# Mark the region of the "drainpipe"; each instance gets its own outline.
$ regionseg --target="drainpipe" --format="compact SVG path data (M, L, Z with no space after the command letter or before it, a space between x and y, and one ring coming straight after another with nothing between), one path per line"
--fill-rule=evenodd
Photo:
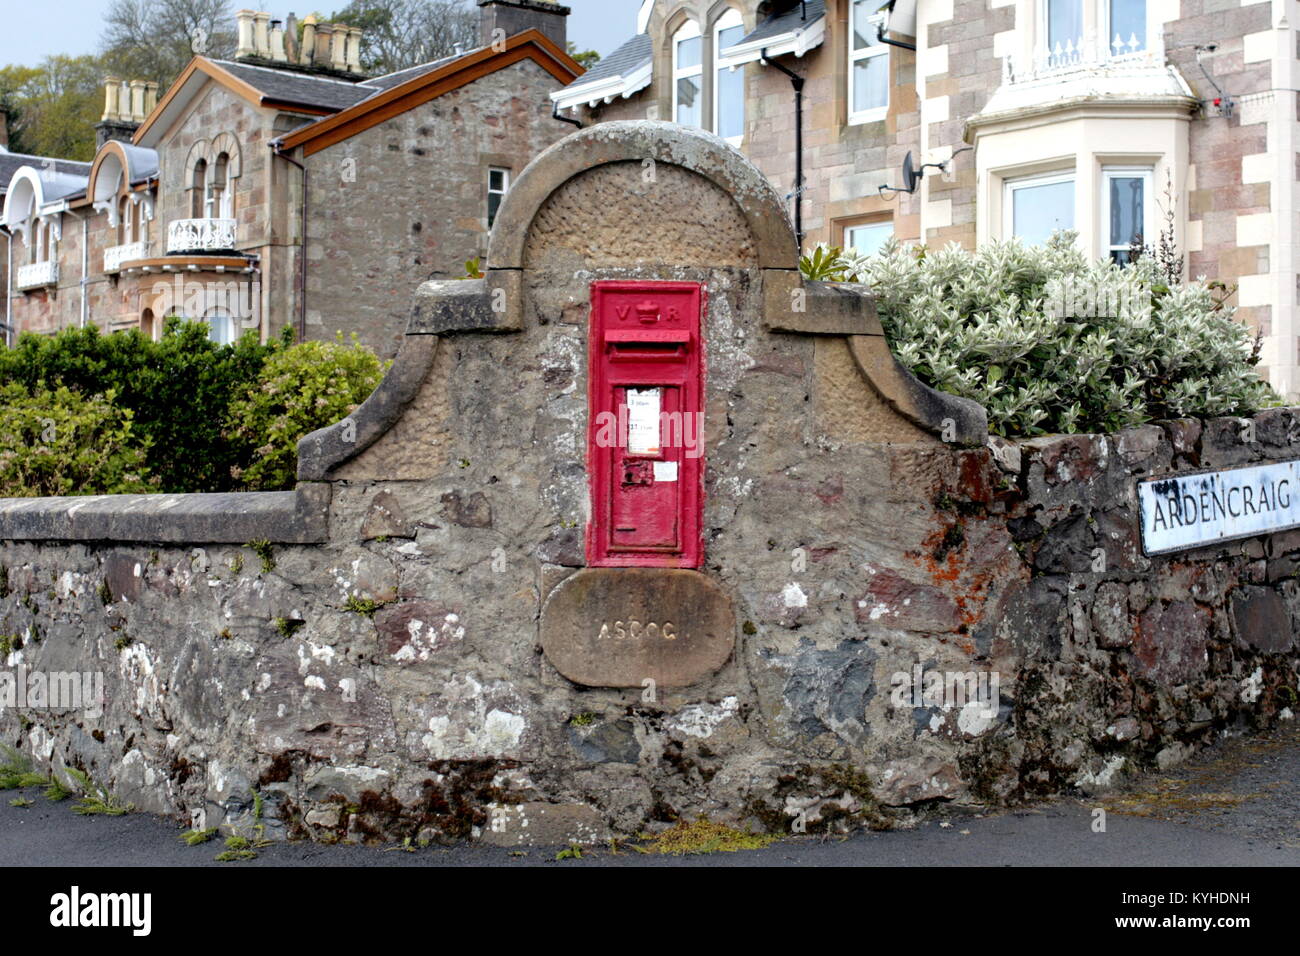
M7 226L0 226L0 231L6 238L6 270L4 336L6 346L12 346L13 342L12 309L12 290L11 290L13 271L12 240L12 233Z
M880 43L915 52L916 50L916 45L888 38L885 34L883 24L879 24L877 28L877 39Z
M793 192L794 200L794 226L799 249L802 255L804 237L802 221L803 163L803 139L802 130L804 78L795 73L783 65L767 58L767 47L760 50L760 63L773 66L790 78L795 96L795 180Z
M305 165L283 152L280 140L274 140L269 144L275 155L301 170L302 190L300 236L300 257L297 281L297 288L299 304L299 313L297 323L297 342L306 342L307 311L306 306L307 236L308 212L308 171Z

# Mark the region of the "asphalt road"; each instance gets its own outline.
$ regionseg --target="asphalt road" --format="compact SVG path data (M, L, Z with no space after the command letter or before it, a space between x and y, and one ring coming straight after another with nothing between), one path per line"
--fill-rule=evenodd
M217 840L191 848L180 841L176 825L155 816L85 817L72 813L71 801L50 805L35 788L25 794L34 804L25 808L11 806L12 790L0 802L0 866L226 866L395 867L418 866L865 866L1300 866L1300 726L1292 722L1263 737L1229 739L1174 771L1140 777L1121 791L1088 801L1064 799L1013 812L930 821L911 830L857 834L846 838L788 837L762 850L680 857L588 848L579 859L556 860L556 849L507 850L482 846L430 847L410 852L372 847L281 844L261 849L255 860L219 864L213 858L223 847ZM1094 810L1106 809L1106 831L1093 832Z

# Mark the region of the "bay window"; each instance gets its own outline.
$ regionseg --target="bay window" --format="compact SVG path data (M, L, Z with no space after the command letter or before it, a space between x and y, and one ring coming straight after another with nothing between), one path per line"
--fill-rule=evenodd
M885 12L878 0L853 0L851 9L852 27L849 38L849 119L852 124L884 119L889 103L889 47L880 41L879 36L885 22Z
M739 42L745 34L741 13L734 8L730 8L714 23L714 95L713 124L715 133L736 145L742 141L745 125L744 101L745 91L745 75L743 66L731 66L722 55L722 51Z
M1004 188L1004 219L1003 238L1019 238L1026 245L1039 245L1045 243L1056 230L1073 230L1075 223L1075 176L1073 171L1022 178L1007 181Z
M698 25L693 21L686 21L673 36L673 114L675 122L684 126L701 127L703 119L702 110L703 88L703 39Z
M1104 167L1102 171L1103 188L1102 192L1103 208L1102 224L1104 248L1102 253L1116 263L1126 264L1132 261L1132 248L1142 246L1146 242L1149 198L1151 191L1152 170L1148 167Z

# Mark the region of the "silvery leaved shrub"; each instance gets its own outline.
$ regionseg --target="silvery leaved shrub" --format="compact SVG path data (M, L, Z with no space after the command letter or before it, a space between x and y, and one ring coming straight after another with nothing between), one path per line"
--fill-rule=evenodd
M954 244L939 250L890 243L874 256L820 249L800 263L807 278L814 263L821 279L867 283L875 293L881 322L896 357L929 386L980 402L988 411L990 431L1004 435L1114 431L1151 421L1193 416L1244 415L1280 401L1258 374L1259 340L1205 282L1170 281L1155 258L1145 254L1128 267L1089 259L1078 249L1073 232L1060 232L1043 246L1027 247L1015 242L990 242L972 253ZM838 255L838 267L827 268L826 252Z

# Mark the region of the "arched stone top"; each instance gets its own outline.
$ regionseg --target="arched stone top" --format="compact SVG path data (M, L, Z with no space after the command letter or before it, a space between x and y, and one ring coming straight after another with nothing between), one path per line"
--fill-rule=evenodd
M683 167L708 179L733 198L743 214L754 239L759 269L798 269L798 247L784 206L772 185L743 155L714 134L665 122L619 121L590 126L558 141L531 162L508 193L497 215L489 242L488 263L491 270L523 269L525 244L533 220L546 200L567 181L583 172L602 165L621 162L660 163Z
M155 150L111 140L101 147L93 161L89 175L88 194L94 203L105 203L113 197L127 192L131 186L157 176L159 169L158 155Z
M228 159L227 176L230 180L241 176L242 158L238 140L230 132L222 132L210 140L200 139L193 144L186 158L184 183L187 189L192 183L194 170L200 160L205 161L209 170L213 168L219 156L225 153Z

